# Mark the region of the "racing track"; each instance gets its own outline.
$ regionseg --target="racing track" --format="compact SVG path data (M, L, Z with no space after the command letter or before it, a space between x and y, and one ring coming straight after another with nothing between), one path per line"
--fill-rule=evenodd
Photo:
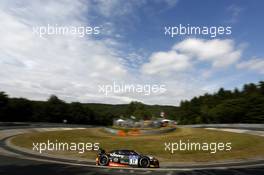
M117 175L122 174L150 174L156 175L163 174L170 175L179 174L177 175L188 174L196 175L205 174L228 175L230 174L245 175L249 174L260 175L264 174L264 161L251 162L250 164L246 163L238 163L231 166L228 164L205 166L202 167L198 166L190 166L170 168L151 169L119 168L114 168L100 167L95 166L93 162L72 161L55 158L49 158L41 156L34 155L13 149L6 145L6 141L8 138L20 133L24 130L31 130L35 128L70 128L86 127L88 126L69 125L65 126L60 124L59 125L43 124L29 124L31 125L9 126L0 126L0 174L6 175L13 174L29 174L36 174L40 175L45 174L54 174L61 175L59 174L67 175L65 174L81 175L90 174L109 175L113 174ZM13 134L9 134L9 136L1 138L1 132L6 132L10 133L11 130L6 129L12 129ZM261 129L253 127L249 128L246 129L257 130ZM201 127L213 127L207 125L205 126L198 126ZM219 127L214 126L214 128L222 128L224 127L218 126ZM240 126L239 128L245 129L245 127ZM230 127L238 129L237 125L236 127ZM228 128L227 126L224 128Z

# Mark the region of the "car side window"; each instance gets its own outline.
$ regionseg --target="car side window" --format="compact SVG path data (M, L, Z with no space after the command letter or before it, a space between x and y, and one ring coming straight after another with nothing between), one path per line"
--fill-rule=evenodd
M130 151L126 151L128 150L124 151L125 156L126 155L130 155Z
M117 151L111 151L110 153L112 154L116 152Z
M119 151L111 151L110 154L119 154Z
M120 155L125 155L124 151L121 150L117 153Z
M130 155L132 153L128 150L120 150L119 153L121 155Z

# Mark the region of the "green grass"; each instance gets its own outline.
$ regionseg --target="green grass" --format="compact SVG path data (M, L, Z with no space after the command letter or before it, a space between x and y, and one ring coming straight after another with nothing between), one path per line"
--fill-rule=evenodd
M111 135L105 132L100 128L93 129L74 130L62 131L55 131L39 133L32 133L20 135L12 139L11 142L16 145L27 148L32 149L32 142L47 142L47 140L53 141L57 140L61 142L99 142L101 147L108 151L115 149L132 149L144 154L153 155L163 162L197 162L220 161L239 159L239 160L260 157L264 158L264 137L257 136L219 131L208 130L199 128L178 128L173 132L165 134L144 136L131 136L123 137ZM178 140L203 143L204 142L210 143L213 142L232 142L232 151L218 151L217 153L213 154L209 152L201 151L177 151L172 154L164 150L164 142L178 142ZM96 152L87 152L80 154L76 152L66 151L62 152L50 152L53 154L61 154L73 157L79 157L93 159L95 158Z

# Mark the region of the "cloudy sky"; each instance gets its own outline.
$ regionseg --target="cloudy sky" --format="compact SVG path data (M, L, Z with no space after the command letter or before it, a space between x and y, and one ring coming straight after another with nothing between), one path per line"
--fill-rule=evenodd
M108 103L118 104L123 103L128 103L132 100L141 101L148 104L163 104L178 105L181 100L185 100L207 92L211 93L217 91L221 86L227 89L240 88L245 83L263 81L264 73L264 56L263 43L264 37L263 32L264 2L256 0L249 1L229 0L216 1L206 0L201 1L191 0L133 0L129 1L121 0L53 0L23 0L0 0L0 91L4 91L13 97L23 97L35 100L46 100L51 94L55 94L60 98L68 102L74 101ZM172 37L164 35L164 26L178 26L178 24L200 26L232 26L232 34L214 37L199 35L184 35ZM42 38L35 34L32 29L37 26L47 26L47 25L70 26L100 26L100 35L87 35L83 37L68 35L52 35ZM98 86L112 84L113 82L125 84L135 84L166 85L167 92L160 94L144 95L136 93L111 93L106 96L98 91Z

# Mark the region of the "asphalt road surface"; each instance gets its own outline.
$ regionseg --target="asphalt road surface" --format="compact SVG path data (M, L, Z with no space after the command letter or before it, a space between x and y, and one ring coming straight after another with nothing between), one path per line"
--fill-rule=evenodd
M264 175L264 167L232 169L214 170L205 170L183 171L163 171L159 172L155 171L140 171L121 169L104 169L87 167L67 165L62 164L46 163L30 160L16 158L4 156L0 156L0 174L3 175L62 175L123 175L136 174L141 175L139 174L160 175L218 175Z
M117 168L108 168L92 167L73 165L62 164L60 163L45 162L32 159L22 158L24 157L5 154L0 150L0 175L61 175L126 175L133 174L138 175L142 174L157 175L264 175L264 166L256 166L236 168L231 168L211 169L209 166L208 169L198 170L170 170L154 171L150 169L144 170L123 169Z

